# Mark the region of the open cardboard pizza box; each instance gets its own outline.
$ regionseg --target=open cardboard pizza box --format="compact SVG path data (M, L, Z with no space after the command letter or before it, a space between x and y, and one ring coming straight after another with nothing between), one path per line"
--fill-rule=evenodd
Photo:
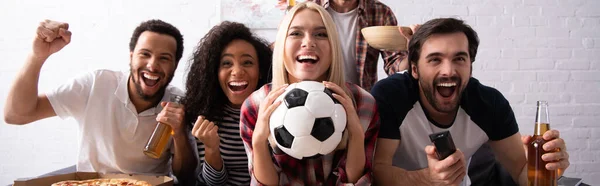
M158 176L142 175L120 174L105 174L93 172L74 172L76 173L71 173L52 176L45 177L31 178L19 179L14 181L14 186L49 186L54 183L61 181L70 180L81 180L101 178L127 178L145 181L155 186L173 186L173 179L167 176Z

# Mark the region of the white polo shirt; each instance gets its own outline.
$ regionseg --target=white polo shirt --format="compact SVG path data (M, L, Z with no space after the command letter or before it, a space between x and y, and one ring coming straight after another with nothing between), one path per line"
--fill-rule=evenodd
M77 171L94 171L104 173L113 173L167 175L171 172L171 154L168 149L158 160L148 157L142 152L156 125L156 116L163 108L159 105L144 111L138 114L133 104L129 98L127 85L128 85L129 72L124 72L105 70L97 70L74 79L51 92L47 96L56 114L63 119L72 117L79 123L79 132L80 146L77 167ZM183 91L173 86L167 86L162 100L167 101L173 95L183 95Z

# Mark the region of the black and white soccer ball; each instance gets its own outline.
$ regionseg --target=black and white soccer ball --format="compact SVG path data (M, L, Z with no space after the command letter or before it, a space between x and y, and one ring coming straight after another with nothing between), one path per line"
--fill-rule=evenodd
M282 95L277 98L283 102L275 109L270 118L270 126L271 134L276 143L278 148L285 153L297 159L316 157L327 154L333 151L341 141L343 132L345 130L347 118L345 110L341 104L331 95L332 91L328 89L321 83L313 81L303 81L298 83L290 84Z

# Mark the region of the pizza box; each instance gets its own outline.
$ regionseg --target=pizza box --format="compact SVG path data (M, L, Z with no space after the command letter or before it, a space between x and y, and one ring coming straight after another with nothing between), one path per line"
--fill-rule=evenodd
M18 179L14 181L14 186L49 186L54 183L61 181L70 180L81 180L101 178L127 178L145 181L155 186L173 186L173 179L167 176L157 176L143 175L121 174L106 174L94 172L74 172L76 173L71 173L52 176L44 177L30 178Z

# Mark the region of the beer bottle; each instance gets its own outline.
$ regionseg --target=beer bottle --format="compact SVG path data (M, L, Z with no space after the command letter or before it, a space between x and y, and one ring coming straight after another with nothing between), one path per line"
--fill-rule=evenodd
M548 103L545 101L537 101L537 109L535 123L534 134L530 143L528 143L528 163L527 167L528 173L528 186L556 186L557 184L556 171L547 170L545 166L546 166L547 162L543 161L541 157L544 154L553 151L545 151L542 147L547 141L543 139L543 135L546 131L550 130L549 121L548 110Z
M156 127L149 139L145 147L143 152L148 156L156 159L160 158L170 142L173 134L173 130L169 125L158 122ZM174 95L170 98L170 102L180 104L182 97L177 95Z

